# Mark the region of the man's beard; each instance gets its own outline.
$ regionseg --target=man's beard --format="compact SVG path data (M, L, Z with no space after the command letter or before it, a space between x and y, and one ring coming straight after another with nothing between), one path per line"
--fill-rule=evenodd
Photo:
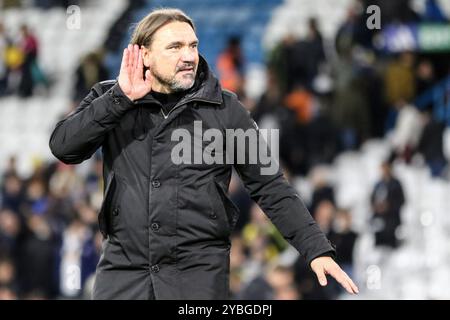
M194 85L195 81L196 69L194 65L184 65L183 67L177 68L175 74L171 77L167 77L160 74L157 70L155 66L151 66L150 70L154 78L162 85L169 88L173 92L180 92L185 91L191 89ZM185 67L192 67L193 69L193 76L192 81L189 82L191 83L186 83L181 81L177 79L176 78L177 73Z

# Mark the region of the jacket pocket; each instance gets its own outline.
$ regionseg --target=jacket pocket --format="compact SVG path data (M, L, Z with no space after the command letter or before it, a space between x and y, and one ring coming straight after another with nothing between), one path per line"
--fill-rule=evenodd
M225 233L228 237L234 229L236 224L239 217L240 212L238 208L230 198L224 188L218 181L214 180L214 190L217 196L217 201L214 201L216 205L212 208L218 208L214 210L217 214L222 216L224 219L226 224L225 226L226 228Z
M98 217L99 228L104 238L106 238L108 233L108 223L107 219L106 214L107 209L110 198L111 192L111 187L115 178L115 174L112 170L107 177L105 189L102 203L100 209Z
M105 238L109 235L109 236L113 235L117 226L121 208L121 198L123 194L124 187L117 175L112 171L107 179L104 197L99 214L99 227L102 234Z

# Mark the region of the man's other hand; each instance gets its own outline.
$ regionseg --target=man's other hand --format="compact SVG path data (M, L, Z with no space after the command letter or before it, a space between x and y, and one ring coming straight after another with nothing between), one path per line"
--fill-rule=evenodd
M152 77L149 69L145 73L145 78L144 80L143 70L144 66L143 63L142 52L138 45L129 45L124 49L118 81L120 87L124 94L132 101L141 98L151 91L152 85Z
M310 264L311 268L315 273L321 286L327 286L327 280L326 275L329 275L336 279L338 283L339 283L345 288L347 292L351 294L355 294L359 293L358 287L354 283L351 279L339 266L331 257L322 256L314 259Z

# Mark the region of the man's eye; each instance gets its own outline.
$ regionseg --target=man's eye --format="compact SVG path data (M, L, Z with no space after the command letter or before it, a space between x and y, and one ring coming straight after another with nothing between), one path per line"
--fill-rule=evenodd
M193 43L192 48L197 48L198 46L198 44L194 44Z
M168 48L170 49L180 49L180 46L176 45L177 46L172 46Z

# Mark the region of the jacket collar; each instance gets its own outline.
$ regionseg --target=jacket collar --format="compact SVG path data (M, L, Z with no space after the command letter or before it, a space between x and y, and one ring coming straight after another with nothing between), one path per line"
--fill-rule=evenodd
M202 55L199 55L199 63L197 71L196 78L194 85L191 89L187 90L185 94L178 104L183 103L194 101L199 101L214 104L222 104L223 101L222 96L222 90L219 81L212 72L209 67L207 62ZM140 99L136 100L135 104L154 103L160 104L156 99L154 99L150 92Z

